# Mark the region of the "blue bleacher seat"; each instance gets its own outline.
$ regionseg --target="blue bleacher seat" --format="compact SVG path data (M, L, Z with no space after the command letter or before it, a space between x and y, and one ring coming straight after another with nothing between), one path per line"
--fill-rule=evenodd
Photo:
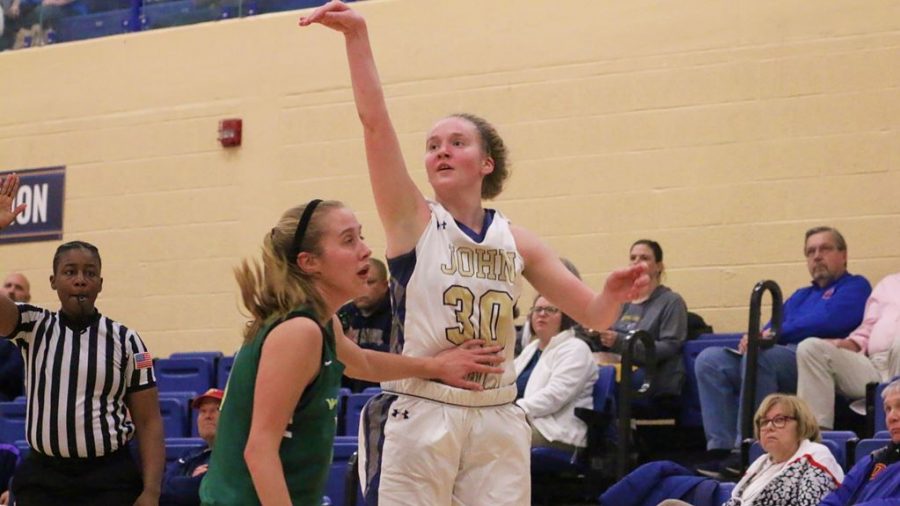
M700 334L697 338L697 340L719 340L730 341L735 340L739 341L744 334L742 333L706 333Z
M336 411L337 413L337 421L336 434L340 436L346 434L345 427L345 422L346 400L352 392L349 388L340 388L338 395L338 402ZM358 435L354 433L352 436L356 437Z
M221 389L225 389L229 375L233 366L235 357L233 356L224 356L218 360L216 367L216 386Z
M709 347L737 347L742 334L702 334L698 339L686 342L683 348L683 357L686 375L683 390L681 412L678 419L678 425L685 427L702 427L702 419L698 388L695 373L695 364L697 356L705 349Z
M374 395L381 393L382 391L380 387L368 387L364 389L363 389L361 393L367 394Z
M854 463L857 463L864 458L873 452L886 446L892 441L888 438L886 439L866 439L860 440L856 446Z
M27 404L23 401L11 401L9 402L0 402L0 442L5 443L14 443L15 441L25 439L26 425L26 414Z
M883 430L876 432L874 436L873 435L873 439L891 439L890 432L886 430Z
M333 458L326 485L325 493L334 504L345 504L345 495L344 491L348 462L350 458L357 450L357 443L356 438L348 437L346 438L336 438L333 447Z
M159 398L160 411L163 421L164 433L167 438L174 437L183 437L190 433L188 429L188 407L182 400L174 398Z
M884 408L884 404L882 398L882 393L884 389L889 383L880 383L877 387L874 405L875 409L874 420L874 430L876 433L887 429Z
M361 412L366 402L376 394L358 393L348 395L346 406L344 435L354 436L358 434Z
M565 471L583 471L584 461L576 459L572 452L564 451L559 449L539 447L531 449L531 476L553 476ZM613 412L616 400L616 379L615 368L610 366L599 366L598 371L598 378L595 382L592 393L593 399L593 410L599 412Z
M847 471L852 466L849 461L848 444L851 440L857 440L857 436L855 432L847 430L833 430L829 431L821 431L823 441L832 441L836 443L837 448L831 450L837 460Z
M202 358L206 359L215 365L215 362L224 356L223 352L217 351L195 351L193 352L180 352L172 353L168 358Z
M125 33L129 30L129 22L132 17L132 9L117 9L99 13L61 18L54 27L55 31L55 41L62 42L80 40Z
M180 0L176 1L158 2L144 5L141 16L142 24L142 29L153 29L185 25L220 19L220 10L211 5L202 7L192 0Z
M200 438L184 437L172 438L168 437L165 439L166 457L166 462L167 464L176 460L187 451L201 448L207 445L204 440Z
M158 387L160 391L192 391L201 393L212 387L214 379L213 372L213 365L204 358L173 358L157 360L154 365L157 378Z

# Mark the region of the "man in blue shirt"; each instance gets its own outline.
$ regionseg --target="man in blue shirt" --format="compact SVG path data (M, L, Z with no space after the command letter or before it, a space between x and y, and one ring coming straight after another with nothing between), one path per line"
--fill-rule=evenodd
M224 394L222 390L214 387L192 400L191 408L198 410L197 420L198 434L206 443L205 447L189 450L177 460L168 464L162 483L160 501L160 506L195 506L200 504L199 491L200 483L207 470L216 433L220 405Z
M804 251L809 272L812 277L811 285L797 290L784 304L784 315L781 333L776 337L778 344L766 350L761 350L759 355L755 405L772 392L795 393L797 384L796 345L807 337L844 338L859 325L862 319L866 300L871 292L871 286L865 278L847 273L847 247L843 236L833 227L817 227L807 231ZM695 366L704 428L711 460L710 465L698 467L697 471L704 475L719 478L734 478L739 471L739 456L735 451L739 446L744 358L748 338L745 334L737 350L715 347L708 348L698 355ZM768 324L762 334L762 338L773 338Z

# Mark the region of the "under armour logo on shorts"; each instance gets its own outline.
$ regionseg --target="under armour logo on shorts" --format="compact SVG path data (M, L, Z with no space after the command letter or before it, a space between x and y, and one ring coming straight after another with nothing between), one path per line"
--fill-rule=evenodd
M403 410L402 412L398 409L394 408L391 414L392 417L396 418L401 415L404 419L409 419L409 413L407 410Z

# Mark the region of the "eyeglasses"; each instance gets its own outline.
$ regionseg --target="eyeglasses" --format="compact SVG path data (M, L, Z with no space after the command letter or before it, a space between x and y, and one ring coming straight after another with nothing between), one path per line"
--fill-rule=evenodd
M554 315L559 312L559 308L552 306L536 306L531 309L532 314L538 314L543 313L547 315Z
M772 418L762 418L756 420L756 427L760 430L767 426L771 423L774 428L779 429L784 428L789 420L796 420L796 417L781 415L779 415Z
M810 258L816 256L817 252L825 255L833 252L839 249L834 245L828 244L824 244L817 247L812 246L807 248L805 251L806 258Z

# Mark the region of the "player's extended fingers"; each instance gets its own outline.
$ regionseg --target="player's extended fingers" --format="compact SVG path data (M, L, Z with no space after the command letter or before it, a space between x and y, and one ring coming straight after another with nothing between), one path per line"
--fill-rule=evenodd
M341 2L336 0L331 1L317 8L307 17L301 17L299 24L302 26L307 26L313 23L320 22L324 19L327 13L332 12L338 12L349 8Z
M464 342L460 345L460 347L467 350L474 349L482 349L485 343L485 341L478 339L472 339Z
M7 196L13 197L17 190L19 183L19 178L17 174L14 173L9 175L3 179L2 185L0 185L0 194Z

